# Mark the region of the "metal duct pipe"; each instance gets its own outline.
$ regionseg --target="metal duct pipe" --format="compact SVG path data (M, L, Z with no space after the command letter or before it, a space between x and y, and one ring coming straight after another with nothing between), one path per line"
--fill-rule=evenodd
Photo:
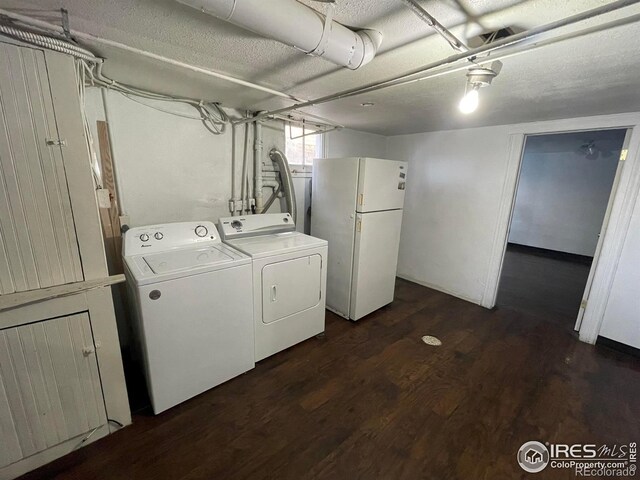
M333 5L331 5L326 16L295 0L176 0L179 2L258 34L278 41L296 48L307 54L320 57L350 69L356 69L369 62L373 59L382 41L382 34L378 31L366 29L355 32L337 22L332 20Z
M283 152L276 148L272 148L269 154L271 160L277 164L280 171L282 189L286 198L287 208L295 223L297 219L297 207L294 187L290 169L289 168L288 162Z

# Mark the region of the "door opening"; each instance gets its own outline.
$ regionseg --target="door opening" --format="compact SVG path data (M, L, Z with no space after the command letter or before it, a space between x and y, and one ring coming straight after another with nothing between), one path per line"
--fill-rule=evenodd
M523 150L496 302L496 306L510 308L541 316L571 328L577 315L576 329L578 329L589 292L592 275L602 244L601 232L605 231L611 202L619 174L621 156L629 137L627 129L609 129L525 136Z

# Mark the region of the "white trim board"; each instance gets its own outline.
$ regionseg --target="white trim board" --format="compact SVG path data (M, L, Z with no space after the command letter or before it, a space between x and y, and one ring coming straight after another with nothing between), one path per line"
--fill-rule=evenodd
M520 167L525 135L617 128L625 128L632 129L627 158L621 172L619 185L614 195L609 222L603 233L604 238L600 255L595 269L592 287L580 330L580 340L592 344L596 342L628 229L640 186L640 113L631 113L570 119L514 125L510 132L509 157L501 195L499 217L496 226L486 284L481 305L491 309L495 304L509 226L513 201Z

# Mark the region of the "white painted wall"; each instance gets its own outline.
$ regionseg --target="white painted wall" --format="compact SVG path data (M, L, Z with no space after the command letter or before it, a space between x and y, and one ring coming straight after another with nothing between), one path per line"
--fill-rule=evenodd
M214 135L207 131L199 120L186 119L159 111L131 100L115 92L108 92L107 105L115 166L118 172L120 203L123 213L129 216L129 226L138 226L159 223L205 219L215 221L220 217L229 215L228 201L231 195L231 163L232 137L230 128L222 135ZM274 146L284 150L284 131L281 123L272 122L263 126L264 158L268 162L267 152ZM91 87L88 91L87 106L89 123L93 126L97 120L105 120L100 91ZM184 115L194 116L195 110L186 105L163 102L153 102L145 99L140 101ZM238 157L242 154L243 131L240 127L237 141ZM249 161L252 166L253 141L250 134ZM238 161L237 179L239 184L241 162ZM265 200L271 194L271 189L264 189ZM276 202L270 211L278 211L280 203Z
M507 165L507 155L509 140L509 126L437 132L389 137L388 147L395 159L409 161L398 267L398 276L453 294L476 303L481 303L485 285L504 176Z
M353 157L355 156L381 158L387 158L388 154L387 143L387 137L385 136L344 128L346 129L336 130L325 134L325 156L328 158Z
M640 146L640 114L622 114L600 117L590 117L544 122L394 136L388 139L388 148L395 158L409 162L409 169L397 275L488 307L493 305L492 300L501 258L509 215L509 202L515 190L518 157L523 135L603 128L634 127L627 160L621 174L608 228L605 233L601 261L595 274L593 286L580 334L581 339L592 342L597 338L606 305L608 318L622 318L627 328L638 329L637 268L640 245L637 207L633 225L627 229L630 217L628 205L635 202L640 188L640 164L637 157ZM635 231L627 237L622 260L625 265L616 269L618 252L627 232ZM618 337L618 341L631 344L633 339L626 334ZM608 288L612 279L618 291L610 296Z
M552 135L531 136L527 138L523 157L509 239L513 243L551 250L587 256L594 255L625 135L626 130L606 130L594 132L581 132ZM580 147L591 141L603 152L596 158L586 158Z

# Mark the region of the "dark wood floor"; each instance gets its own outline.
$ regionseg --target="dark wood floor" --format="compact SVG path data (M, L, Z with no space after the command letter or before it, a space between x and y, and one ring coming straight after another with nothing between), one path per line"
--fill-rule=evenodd
M570 328L574 326L591 266L589 257L585 257L542 250L513 244L509 244L505 255L497 302L498 306L508 307L546 317L552 321L557 321Z
M156 417L136 415L133 425L26 476L31 479L167 479L176 480L215 479L368 479L502 479L531 478L516 463L516 451L526 441L617 443L640 440L640 360L603 347L595 347L578 342L570 330L544 317L505 308L492 311L399 279L395 303L354 324L328 313L326 338L310 340L260 363L254 370ZM534 478L547 479L575 478L573 472L545 470ZM436 335L444 342L441 347L429 347L420 340L424 334Z

